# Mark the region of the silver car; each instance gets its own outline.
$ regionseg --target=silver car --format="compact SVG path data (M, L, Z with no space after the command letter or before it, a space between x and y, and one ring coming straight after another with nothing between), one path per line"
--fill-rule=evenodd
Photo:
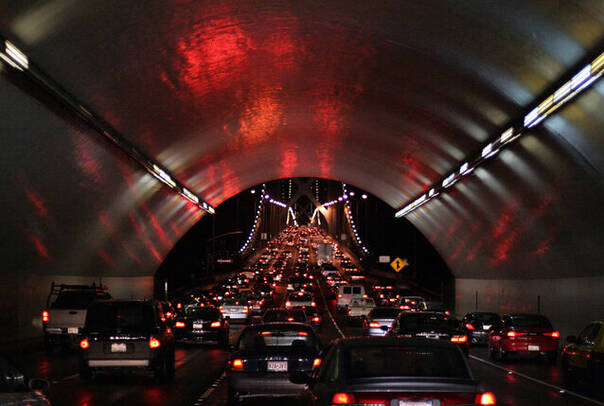
M363 328L365 334L371 336L385 336L396 318L401 311L401 309L394 307L379 307L372 310L364 321Z
M250 321L250 312L247 303L244 299L233 298L231 299L225 299L222 304L219 308L225 318L229 318L231 322L237 321L246 322Z

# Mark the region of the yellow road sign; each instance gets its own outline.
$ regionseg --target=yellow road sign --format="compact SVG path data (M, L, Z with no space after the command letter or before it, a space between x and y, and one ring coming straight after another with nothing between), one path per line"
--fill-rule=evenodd
M396 272L400 272L404 267L408 265L408 264L407 260L402 259L398 257L396 259L392 261L390 265L395 271Z

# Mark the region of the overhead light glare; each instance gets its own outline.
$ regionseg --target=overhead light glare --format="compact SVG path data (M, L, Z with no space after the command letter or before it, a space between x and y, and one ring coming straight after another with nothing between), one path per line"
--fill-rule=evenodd
M10 42L6 40L5 45L6 54L15 62L23 68L28 70L29 64L28 59L26 55Z
M501 136L500 141L501 144L503 144L507 142L511 139L514 134L514 132L513 128L510 128L504 132Z

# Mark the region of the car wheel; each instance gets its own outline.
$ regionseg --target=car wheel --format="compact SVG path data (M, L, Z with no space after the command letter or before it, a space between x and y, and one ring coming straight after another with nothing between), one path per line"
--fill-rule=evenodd
M496 354L494 350L491 345L488 345L488 357L493 360L497 359L496 358Z
M228 331L220 338L219 342L219 346L220 346L225 349L228 349L229 345L229 335Z
M167 379L168 371L167 372L168 364L166 358L161 358L163 359L159 360L158 364L154 372L154 376L156 380L160 383L165 383Z

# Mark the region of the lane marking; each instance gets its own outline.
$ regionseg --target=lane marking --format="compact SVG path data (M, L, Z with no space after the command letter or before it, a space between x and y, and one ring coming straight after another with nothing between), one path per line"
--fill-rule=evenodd
M58 380L57 380L50 382L53 384L58 384L58 383L66 381L80 377L79 376L79 372L78 374L74 374L66 377L61 378Z
M470 359L471 358L477 361L498 369L505 371L511 375L516 375L531 381L556 390L559 393L564 394L568 394L589 402L602 406L604 406L604 402L601 402L591 398L589 398L580 394L566 389L540 380L532 377L528 375L501 366L474 355L470 355Z
M324 305L329 316L334 325L341 337L345 338L345 335L339 327L332 314L329 308L329 306L325 298L322 287L322 280L317 280L317 283L319 287Z
M198 399L197 398L193 404L194 406L198 406L202 404L206 401L222 382L226 377L226 372L223 372L211 385L210 387L205 390L201 396Z

